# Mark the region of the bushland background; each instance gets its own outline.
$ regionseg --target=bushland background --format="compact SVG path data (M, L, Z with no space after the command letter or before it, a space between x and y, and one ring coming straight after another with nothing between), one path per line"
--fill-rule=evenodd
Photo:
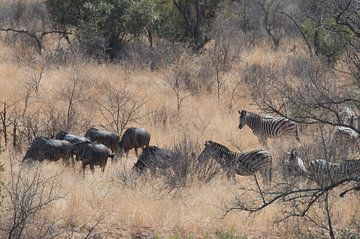
M227 181L215 163L201 181L195 171L193 153L199 155L206 139L216 141L235 151L245 151L263 148L249 129L238 130L238 109L287 117L299 123L301 144L289 139L270 140L268 150L273 154L274 181L293 184L294 179L283 179L282 166L287 157L286 152L297 147L305 162L317 158L324 158L335 162L358 157L357 151L337 151L332 139L335 126L347 126L359 131L354 125L343 121L340 112L345 107L350 107L359 115L360 97L360 31L359 2L350 0L304 1L257 0L253 1L185 0L162 1L158 0L83 0L79 1L45 0L1 0L0 8L0 142L2 171L1 173L1 237L16 238L288 238L316 238L320 237L359 238L360 218L358 193L349 193L343 199L338 196L344 186L334 187L310 204L309 210L301 214L294 213L308 198L301 202L291 200L277 201L256 212L248 212L242 202L262 202L252 177L237 177L236 183ZM175 170L165 175L134 177L129 170L137 159L133 153L115 163L109 161L104 175L97 168L94 177L89 172L82 178L79 164L73 169L56 162L44 162L34 167L24 169L20 162L29 144L37 136L53 137L61 129L81 136L92 126L116 132L121 135L128 126L143 127L151 131L151 144L181 152L181 173ZM239 210L234 210L224 216L227 210L237 205Z

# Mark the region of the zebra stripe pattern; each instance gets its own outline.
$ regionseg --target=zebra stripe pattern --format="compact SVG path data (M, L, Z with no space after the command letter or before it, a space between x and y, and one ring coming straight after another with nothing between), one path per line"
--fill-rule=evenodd
M334 150L339 150L339 155L337 156L344 159L348 159L349 152L351 153L355 153L360 151L360 134L359 121L360 119L350 107L343 107L339 114L339 123L346 125L344 126L339 126L335 127L335 130L333 138L333 142Z
M276 118L269 116L264 117L254 113L243 110L240 112L239 110L238 113L240 114L239 123L239 129L241 129L246 125L248 125L256 136L261 144L267 146L267 138L276 138L288 135L295 136L296 140L300 142L297 123L285 118L277 117Z
M291 161L296 162L296 167L299 172L304 176L317 183L319 186L324 187L332 185L337 183L343 180L360 180L360 160L345 160L340 163L332 163L328 161L321 159L312 160L309 164L308 170L306 169L300 157L297 156L294 150L293 150L290 156L289 162Z
M355 113L351 108L346 106L347 107L343 107L339 113L340 121L343 121L339 123L342 123L346 125L351 125L357 121L357 117L358 118Z
M303 161L300 157L298 157L295 150L293 149L290 154L289 152L288 154L290 157L287 162L287 167L289 176L307 176L308 174L308 172Z
M353 130L353 129L346 127L336 127L335 134L334 136L337 144L343 144L347 147L358 147L358 143L360 136L360 134Z
M272 158L271 154L267 151L263 150L256 150L244 153L237 153L230 150L226 147L218 143L211 141L206 141L204 150L201 153L198 158L198 162L203 163L211 158L215 159L217 163L219 163L223 170L227 172L228 177L235 177L235 173L242 176L246 176L255 175L259 170L262 175L264 182L269 181L267 182L271 183L272 173Z

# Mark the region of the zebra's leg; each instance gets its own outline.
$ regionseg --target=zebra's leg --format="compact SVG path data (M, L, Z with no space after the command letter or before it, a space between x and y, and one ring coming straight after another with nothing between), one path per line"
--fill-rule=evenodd
M300 137L299 139L299 134L298 125L296 125L295 133L295 137L297 141L301 144Z
M226 176L227 174L227 179L232 182L235 182L235 174L233 170L227 170Z
M271 165L265 165L267 166L260 170L260 172L261 173L263 180L263 184L264 184L268 186L272 185L271 184L272 178L272 169Z
M260 186L257 179L256 174L255 172L254 176L256 184L259 190L259 192L262 198L264 204L266 202L263 194Z
M259 135L259 143L265 147L266 149L267 147L267 137L261 135L260 137Z

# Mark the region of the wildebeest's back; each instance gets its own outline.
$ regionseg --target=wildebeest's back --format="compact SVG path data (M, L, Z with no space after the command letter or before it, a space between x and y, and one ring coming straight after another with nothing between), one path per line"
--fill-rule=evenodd
M155 172L157 168L158 169L166 169L170 167L171 165L171 160L173 156L173 152L168 150L162 149L155 146L151 146L144 148L144 149L142 153L139 157L133 168L134 169L139 172L141 172L147 168L148 168L153 172Z
M116 150L118 142L119 142L120 138L118 135L112 132L99 130L95 128L91 128L86 132L85 137L87 138L93 142L100 143L98 144L103 144L112 150Z
M150 134L146 129L142 128L136 128L132 127L127 129L123 135L120 143L122 147L126 150L128 150L132 148L140 148L146 146L148 146L150 141Z
M112 156L112 152L109 148L102 144L97 144L89 142L84 143L74 144L74 152L81 161L92 164L97 165L107 160L107 158Z
M66 159L68 159L72 153L72 147L70 143L70 142L64 140L50 139L46 137L37 137L32 143L27 152L24 158L24 160L32 158L36 160L43 160L45 159L57 161L61 158Z

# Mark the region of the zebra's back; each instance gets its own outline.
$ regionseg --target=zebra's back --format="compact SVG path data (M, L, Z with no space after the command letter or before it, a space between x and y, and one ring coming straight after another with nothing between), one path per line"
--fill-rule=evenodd
M236 172L240 175L252 175L256 173L258 171L268 166L271 166L272 162L272 157L270 153L268 151L264 150L254 150L252 151L240 154L236 162Z
M345 160L340 163L332 163L325 160L314 160L310 162L309 169L309 175L311 179L321 186L328 186L339 182L343 180L352 180L360 178L360 160Z
M272 118L266 117L268 118L263 118L261 121L262 123L260 127L259 132L260 134L264 134L264 136L274 138L280 137L286 135L296 135L297 137L297 124L294 122L284 118Z

